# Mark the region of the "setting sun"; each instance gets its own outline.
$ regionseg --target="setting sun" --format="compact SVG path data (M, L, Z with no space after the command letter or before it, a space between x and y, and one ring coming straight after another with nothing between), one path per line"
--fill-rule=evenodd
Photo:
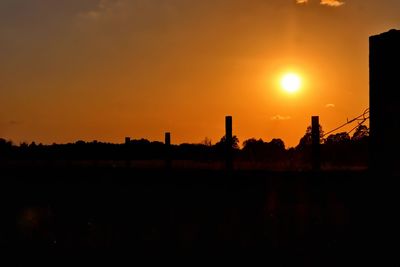
M288 93L294 93L298 91L300 89L301 85L301 80L300 76L294 73L288 73L284 75L281 80L281 87Z

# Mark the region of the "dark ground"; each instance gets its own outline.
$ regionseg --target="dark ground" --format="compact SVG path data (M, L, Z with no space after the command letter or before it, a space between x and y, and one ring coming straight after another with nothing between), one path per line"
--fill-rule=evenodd
M32 251L49 253L115 251L119 253L128 252L130 263L135 263L137 259L145 257L151 261L166 255L170 257L187 258L194 262L205 260L215 256L228 260L261 258L261 265L271 266L361 266L369 263L376 266L399 266L400 261L395 258L398 247L397 222L394 218L398 210L397 178L377 175L373 176L366 171L356 172L288 172L240 171L229 173L222 171L135 170L123 168L54 168L2 168L1 205L1 244L16 251Z

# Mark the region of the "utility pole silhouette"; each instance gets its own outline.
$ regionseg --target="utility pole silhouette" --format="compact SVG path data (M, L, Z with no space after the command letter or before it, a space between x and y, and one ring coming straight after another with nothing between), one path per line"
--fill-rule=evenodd
M312 165L312 169L315 171L319 171L321 167L321 160L320 141L320 133L319 116L312 116Z
M226 169L229 171L233 170L233 143L232 124L232 116L226 116L225 119L225 134L226 148L225 146L226 152Z
M370 89L370 149L369 166L371 170L380 172L384 171L391 172L398 171L398 167L400 163L400 158L397 152L400 151L400 108L399 110L400 88L399 78L400 70L400 30L391 30L380 35L370 36L369 41L370 48L369 61Z

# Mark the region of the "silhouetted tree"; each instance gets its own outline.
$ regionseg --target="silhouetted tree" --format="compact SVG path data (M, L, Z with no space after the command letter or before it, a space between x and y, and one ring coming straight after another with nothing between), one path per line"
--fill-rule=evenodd
M36 148L37 146L35 142L34 141L30 143L32 144L29 145L30 148Z
M355 141L359 141L364 140L364 139L369 137L369 128L367 126L363 125L359 125L355 131L351 139L351 140Z
M10 141L8 141L2 138L0 138L0 158L4 158L9 156L12 151L12 142Z
M79 146L83 146L87 143L85 141L79 140L74 143Z
M246 140L243 143L243 149L244 151L249 150L253 150L258 147L263 145L264 143L265 142L261 139L257 139L253 138L250 139Z
M325 141L326 144L342 144L347 143L350 141L350 137L348 133L346 132L339 132L341 133L333 134L329 135Z
M235 134L232 138L232 148L235 149L239 149L239 140ZM226 136L223 136L219 142L215 144L215 146L220 147L220 146L224 148L226 143Z
M0 138L0 149L7 148L11 148L12 146L12 142L10 141L8 141L2 138Z
M261 139L256 140L255 138L251 138L251 139L246 140L243 142L243 146L242 153L245 158L250 159L259 159L264 157L265 153L265 144L263 140Z
M145 139L141 138L143 139L138 140L134 139L136 140L131 140L130 144L134 146L145 146L150 144L151 142L149 140Z
M257 160L262 159L268 159L273 161L281 159L285 152L285 147L284 142L280 139L272 139L271 142L265 142L261 139L256 139L252 138L243 142L242 154L244 158Z
M286 154L285 146L284 142L281 139L275 138L268 143L267 144L267 149L268 153L267 156L270 161L282 161Z
M26 149L30 146L25 142L21 142L23 143L20 143L19 147L22 149Z
M308 126L306 130L306 131L305 135L301 138L297 147L295 148L303 148L308 145L311 145L312 143L312 127L310 126ZM321 125L319 126L320 136L320 143L324 143L323 135L324 136L323 130Z
M275 138L274 139L273 138L269 144L276 149L281 151L285 150L285 145L283 141L283 140Z
M210 138L206 137L205 138L204 140L200 142L200 144L210 147L212 146L212 140Z

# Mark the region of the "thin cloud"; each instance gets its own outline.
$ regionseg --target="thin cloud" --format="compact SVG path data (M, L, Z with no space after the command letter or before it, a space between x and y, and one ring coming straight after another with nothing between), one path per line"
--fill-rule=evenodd
M344 5L345 3L345 2L337 0L321 0L320 4L323 5L334 7L338 7Z
M326 104L325 107L328 108L335 108L335 104Z
M320 5L328 6L333 7L339 7L345 4L345 2L344 1L336 0L320 0ZM309 0L296 0L296 3L299 4L306 4L310 2Z
M92 10L86 13L85 13L79 15L83 18L92 19L94 19L92 20L97 19L101 16L101 12L100 12L96 10Z
M97 5L97 6L93 8L93 9L81 14L80 13L80 17L94 20L101 18L100 17L108 12L115 7L121 6L123 2L123 0L100 0Z
M289 120L292 118L289 116L276 115L272 117L269 119L276 121L280 121Z

